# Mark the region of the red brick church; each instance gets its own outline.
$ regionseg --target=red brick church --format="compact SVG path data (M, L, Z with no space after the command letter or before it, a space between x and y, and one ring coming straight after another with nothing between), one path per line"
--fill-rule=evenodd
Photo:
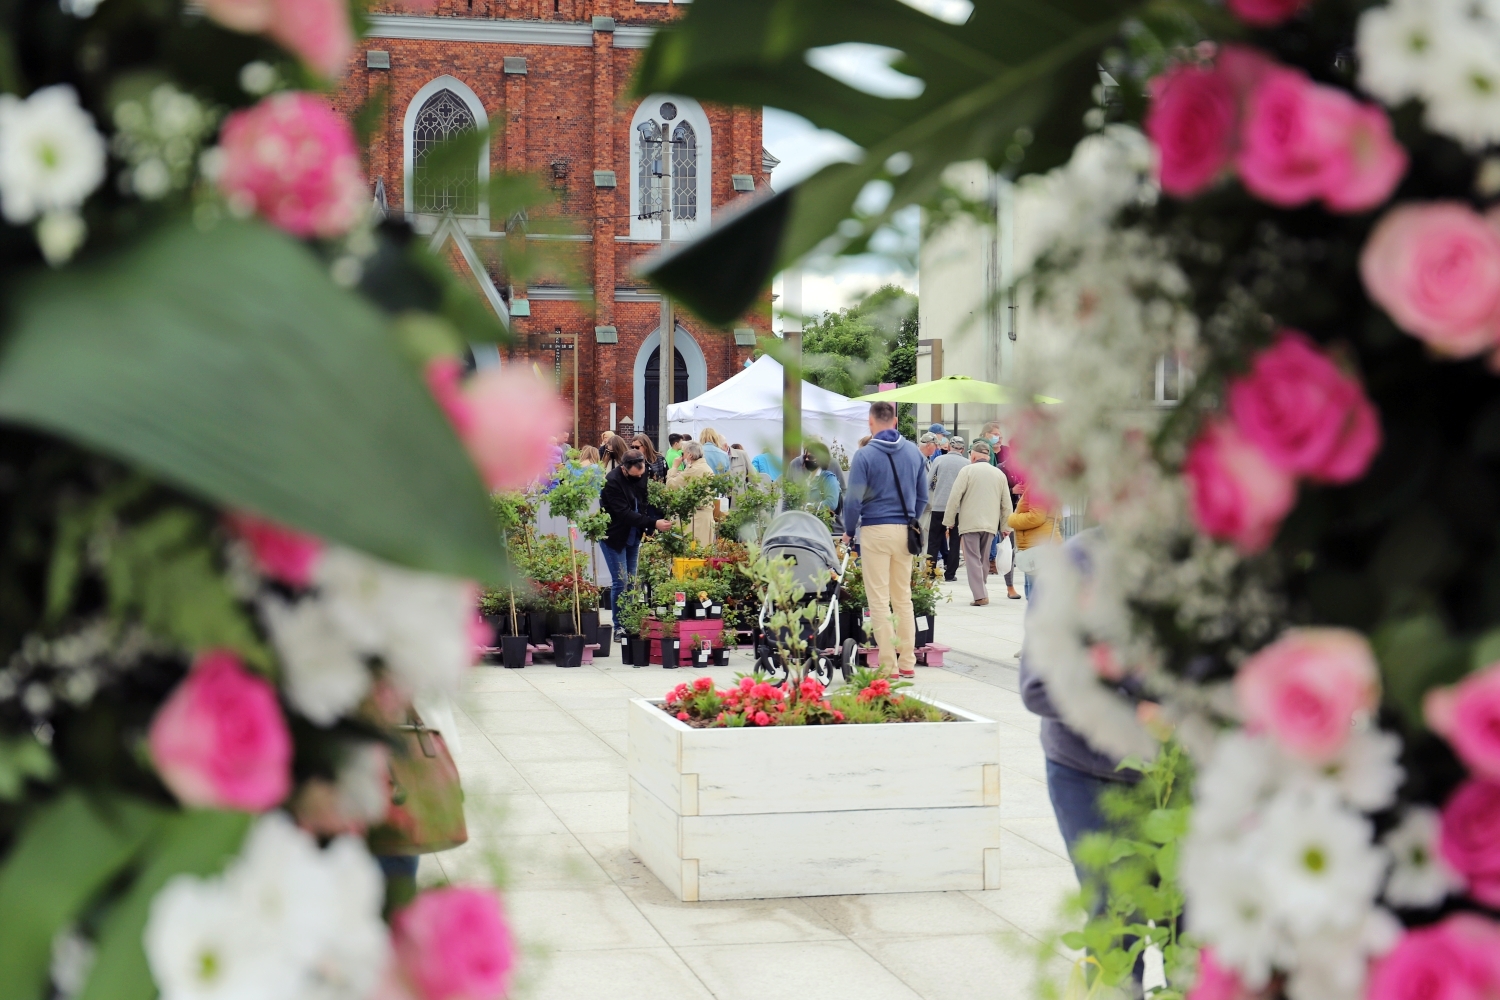
M391 214L404 215L475 288L510 328L516 343L498 361L538 365L546 373L560 372L561 392L574 399L574 350L555 345L577 345L577 402L581 442L590 443L627 416L654 434L657 421L660 303L657 293L633 273L636 261L660 248L660 212L669 187L672 240L685 239L705 230L716 211L766 185L774 161L763 151L760 110L708 106L671 94L628 99L634 67L657 25L682 13L668 0L438 0L433 12L421 16L376 6L369 32L345 79L338 104L351 113L376 91L387 87L385 119L369 140L367 173ZM479 184L498 170L536 172L549 181L576 230L565 237L593 298L563 285L515 285L499 270L493 242L504 238L506 219L491 220ZM769 330L769 312L745 319L735 332L712 330L690 317L677 317L675 401L695 396L738 372L753 350L755 332ZM469 175L423 176L426 150L458 131L505 122ZM653 175L653 158L671 156L670 184ZM498 360L480 348L475 360L482 365Z

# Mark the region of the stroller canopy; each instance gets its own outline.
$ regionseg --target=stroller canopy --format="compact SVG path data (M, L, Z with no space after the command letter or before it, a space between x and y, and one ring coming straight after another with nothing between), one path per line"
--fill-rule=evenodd
M809 596L822 593L839 567L836 550L829 528L813 514L805 511L786 511L774 517L763 538L763 554L768 558L790 557L795 565L794 573L798 583Z

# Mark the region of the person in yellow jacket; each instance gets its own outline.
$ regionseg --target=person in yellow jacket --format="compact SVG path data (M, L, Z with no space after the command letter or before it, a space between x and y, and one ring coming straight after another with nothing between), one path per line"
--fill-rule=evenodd
M1024 592L1027 599L1031 598L1036 565L1035 550L1059 540L1057 523L1053 514L1043 507L1033 504L1029 498L1027 483L1019 481L1011 487L1019 497L1014 513L1008 518L1008 525L1014 531L1017 549L1016 567L1024 572ZM1025 555L1030 550L1031 556Z
M695 441L686 441L682 449L684 468L672 470L667 476L666 485L670 488L678 488L693 479L713 477L714 473L705 460L702 445ZM706 547L713 545L714 530L713 503L712 501L696 509L691 520L691 534L699 546Z

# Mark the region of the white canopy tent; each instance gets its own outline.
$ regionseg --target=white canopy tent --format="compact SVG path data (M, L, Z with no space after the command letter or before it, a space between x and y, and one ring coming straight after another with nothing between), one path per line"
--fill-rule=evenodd
M712 427L730 443L741 443L752 457L767 450L779 457L782 445L783 367L770 356L763 356L735 376L691 400L669 406L669 431L692 434L695 440L703 429ZM817 436L830 446L837 442L845 454L852 457L861 438L868 434L868 403L858 402L805 381L802 385L802 420L804 437Z

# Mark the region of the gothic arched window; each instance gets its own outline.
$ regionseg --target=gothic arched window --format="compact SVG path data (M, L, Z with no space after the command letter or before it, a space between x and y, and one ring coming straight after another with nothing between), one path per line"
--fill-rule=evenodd
M696 134L691 125L684 121L678 124L672 132L672 204L674 220L695 220L697 216L697 141Z
M657 217L661 209L662 141L662 130L655 121L648 120L637 126L639 149L639 173L638 177L639 205L638 218L645 219Z
M476 128L475 116L464 100L446 88L431 96L421 106L412 130L413 190L415 212L438 213L450 211L457 215L477 215L479 206L478 162L450 166L440 174L428 167L427 160L432 150L447 139Z

